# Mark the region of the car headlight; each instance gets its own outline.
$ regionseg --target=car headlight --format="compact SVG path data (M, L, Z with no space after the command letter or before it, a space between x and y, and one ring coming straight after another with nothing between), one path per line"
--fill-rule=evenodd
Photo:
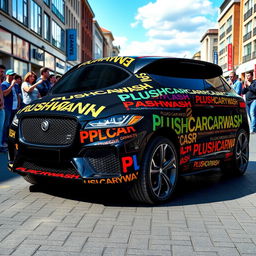
M17 117L17 115L15 115L12 122L12 125L17 126L18 126L19 120Z
M85 127L88 128L98 128L111 127L124 126L128 126L133 125L139 122L143 117L144 116L132 115L114 115L116 116L107 117L109 118L100 119L93 121L88 122Z

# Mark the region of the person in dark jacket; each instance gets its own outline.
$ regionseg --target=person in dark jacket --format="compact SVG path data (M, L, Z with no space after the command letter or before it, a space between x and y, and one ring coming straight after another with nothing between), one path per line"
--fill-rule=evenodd
M37 82L42 80L42 84L41 82L37 87L37 88L39 92L41 97L42 97L46 96L51 88L50 81L49 83L48 79L50 75L49 72L50 70L46 67L44 67L40 69L40 74L41 74L40 78L37 79Z
M244 83L244 87L242 91L242 94L245 94L246 98L247 110L250 120L250 132L252 133L256 133L256 80L253 80L253 72L247 72L246 75L246 79Z

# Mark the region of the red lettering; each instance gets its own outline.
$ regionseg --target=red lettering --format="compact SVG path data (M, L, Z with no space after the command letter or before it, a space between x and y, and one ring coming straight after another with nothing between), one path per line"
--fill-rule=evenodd
M82 143L86 142L85 141L88 137L89 136L87 131L81 131L80 134L80 142Z
M127 173L128 169L127 171L127 168L132 166L133 164L133 158L129 156L125 157L122 157L122 161L123 171L125 173Z

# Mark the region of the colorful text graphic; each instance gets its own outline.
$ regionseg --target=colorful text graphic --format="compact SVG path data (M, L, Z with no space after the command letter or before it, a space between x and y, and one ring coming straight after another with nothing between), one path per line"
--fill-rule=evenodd
M182 146L186 144L188 144L195 143L197 138L197 133L191 133L187 134L181 135L179 137L180 145Z
M195 103L198 104L206 104L223 105L238 105L238 101L234 98L222 97L204 96L195 96Z
M146 83L141 83L143 84L139 84L128 87L124 87L113 89L109 89L105 90L95 91L84 93L73 95L58 97L53 98L49 101L63 100L67 100L84 98L86 97L99 95L114 94L125 93L141 91L154 88L150 85Z
M61 102L57 101L58 102L46 102L34 104L26 106L20 110L19 109L18 113L25 112L47 111L51 111L72 112L76 112L80 114L87 115L93 115L91 116L96 117L107 107L103 106L97 107L97 105L95 104L86 103L86 104L81 102L77 103L73 103L69 101L65 101Z
M153 129L154 131L159 128L166 127L170 127L178 134L191 133L201 131L209 131L225 129L237 128L243 123L242 115L226 116L211 116L191 117L187 118L173 117L168 117L156 115L153 115Z
M220 162L220 160L210 160L206 161L195 161L194 163L194 167L197 168L201 168L214 167L218 166Z
M88 141L93 142L96 140L99 141L113 138L118 137L121 135L128 134L135 132L136 132L135 128L131 126L129 127L111 128L105 129L91 130L81 131L80 134L80 141L81 143L85 143L86 140L90 140Z
M139 79L140 79L141 82L148 82L152 81L151 77L149 76L145 73L138 73L140 74L135 74L135 76Z
M39 175L51 177L58 177L70 179L78 179L81 177L78 175L72 174L60 173L56 173L43 171L37 170L28 169L23 167L19 167L15 169L17 170L15 171L17 171Z
M13 129L9 129L9 137L14 138L15 138L16 133Z
M181 157L180 160L180 164L184 164L188 162L189 162L189 161L191 157L190 155L186 155L188 156Z
M92 60L85 62L80 65L79 64L79 69L82 66L90 64L92 64L100 62L112 62L117 63L126 67L129 67L130 65L135 59L130 57L122 57L117 56L113 57L109 57L98 59Z
M193 156L198 155L203 155L221 151L233 149L233 148L235 145L235 139L227 139L225 140L213 141L196 144L193 145Z
M133 109L136 108L153 108L151 107L158 108L174 108L187 107L191 107L191 102L185 101L163 101L159 100L161 101L139 101L133 102L131 101L123 102L123 104L127 110Z
M128 172L128 168L133 167L133 170L137 171L138 169L139 171L139 166L137 160L137 156L135 155L131 156L129 156L123 157L121 158L123 170L124 173L127 173Z
M108 178L98 179L90 179L84 180L84 183L89 184L117 184L130 182L137 179L138 177L138 172L134 173L128 174L127 175L119 177Z
M118 95L118 96L123 102L128 100L128 101L132 100L135 101L148 99L153 98L158 98L166 100L188 100L190 99L188 94L181 94L183 90L179 89L166 88L162 88L160 89L156 89L140 92L125 94Z

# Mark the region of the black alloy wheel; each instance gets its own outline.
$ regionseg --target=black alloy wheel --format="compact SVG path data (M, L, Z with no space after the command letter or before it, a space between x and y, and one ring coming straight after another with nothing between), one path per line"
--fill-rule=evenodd
M132 198L140 202L152 204L157 203L161 203L166 201L172 196L175 189L178 177L178 158L176 149L173 143L168 139L160 136L154 138L146 149L145 154L140 171L139 179L134 184L130 192Z
M233 156L230 162L222 162L221 167L222 171L227 174L242 175L245 173L249 162L249 139L248 134L244 129L240 129L237 134L236 141L233 152Z

